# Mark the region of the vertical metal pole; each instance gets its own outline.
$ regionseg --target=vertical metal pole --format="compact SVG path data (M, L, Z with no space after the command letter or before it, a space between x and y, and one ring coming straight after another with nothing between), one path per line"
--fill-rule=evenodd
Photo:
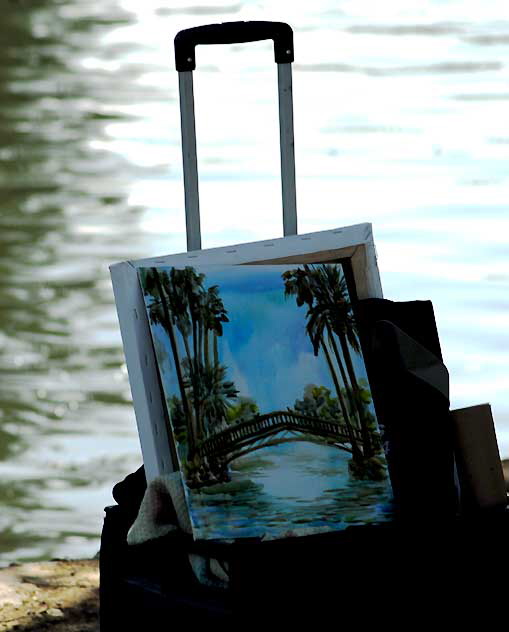
M280 134L281 167L283 214L283 224L284 236L297 234L297 222L296 199L294 143L293 110L292 81L291 63L278 64L278 82L279 104Z
M182 142L183 168L185 196L186 229L187 237L187 251L201 250L201 237L198 182L194 104L193 83L192 71L179 72L179 86Z

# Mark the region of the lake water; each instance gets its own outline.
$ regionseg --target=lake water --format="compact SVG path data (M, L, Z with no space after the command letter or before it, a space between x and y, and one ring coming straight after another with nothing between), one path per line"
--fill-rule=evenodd
M142 463L108 271L110 262L185 251L177 76L174 70L172 41L179 29L210 22L252 19L288 20L295 32L294 95L299 232L307 232L367 221L373 222L385 297L398 300L432 299L446 363L450 371L452 407L491 402L502 456L509 456L509 129L506 122L509 99L509 9L503 0L400 0L378 5L366 0L296 2L117 0L4 0L0 25L0 372L0 550L2 563L25 559L91 555L97 552L103 507L111 502L111 486ZM276 71L269 43L198 49L195 84L204 248L281 235L276 86Z

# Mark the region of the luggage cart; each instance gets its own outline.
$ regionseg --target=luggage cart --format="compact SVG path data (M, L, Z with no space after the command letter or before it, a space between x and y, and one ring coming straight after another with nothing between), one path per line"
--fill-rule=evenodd
M251 42L270 39L274 40L274 55L278 73L279 110L283 220L284 236L297 234L293 112L292 77L291 64L294 60L293 39L293 31L288 24L277 22L253 21L249 22L235 22L209 25L192 28L179 32L175 39L175 58L179 81L185 202L187 241L187 251L201 250L201 238L194 106L193 77L192 73L196 66L195 57L195 46L206 44L227 44Z
M137 546L127 546L127 533L137 514L146 485L144 470L137 471L113 491L118 504L107 508L101 540L100 566L101 632L172 629L183 624L195 626L209 623L245 625L304 624L303 617L312 615L318 625L356 622L362 626L404 622L412 609L414 618L435 620L438 615L446 619L462 620L454 597L476 598L479 604L494 600L501 590L491 572L493 558L503 546L507 525L507 512L487 515L478 520L441 522L442 516L431 511L423 524L387 524L353 527L339 532L268 542L247 539L233 544L194 541L187 535L177 533ZM197 45L238 43L272 39L278 76L283 225L285 236L297 234L291 62L294 58L292 29L285 23L259 21L208 25L181 31L175 38L176 67L179 77L187 243L188 251L201 250L201 238L192 72L195 68L195 49ZM188 562L191 553L227 560L230 568L230 587L227 591L200 585ZM478 571L487 579L483 585L475 578Z

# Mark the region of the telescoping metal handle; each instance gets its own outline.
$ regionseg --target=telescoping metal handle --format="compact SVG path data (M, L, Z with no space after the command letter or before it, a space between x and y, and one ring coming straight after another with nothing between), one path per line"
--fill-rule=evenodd
M175 52L176 68L179 73L179 82L185 201L187 241L188 251L201 249L201 238L194 105L193 82L192 71L196 68L195 55L195 46L203 44L225 44L249 42L270 39L274 40L274 54L278 69L280 137L283 215L284 236L297 233L293 116L292 82L291 63L294 59L293 46L293 31L289 25L280 22L252 21L250 22L233 22L201 26L180 31L175 38Z

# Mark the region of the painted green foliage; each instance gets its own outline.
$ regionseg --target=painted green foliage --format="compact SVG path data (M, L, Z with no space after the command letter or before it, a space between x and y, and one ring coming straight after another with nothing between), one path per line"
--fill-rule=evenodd
M345 279L338 266L325 264L311 265L304 264L301 268L285 271L282 276L285 286L285 296L295 296L298 307L307 307L306 320L306 331L312 344L315 356L322 352L327 362L336 391L336 401L349 432L352 449L351 473L357 477L382 477L384 466L379 457L381 449L376 429L376 420L366 407L371 401L369 390L357 380L351 353L360 353L360 346L356 324ZM358 440L357 428L360 432L362 440ZM372 473L377 470L376 476Z
M141 280L144 291L152 300L149 305L149 316L152 323L161 325L168 335L174 359L174 364L181 399L173 396L168 404L175 434L180 444L186 446L186 464L189 482L198 484L210 479L209 469L196 452L201 441L226 423L228 411L238 392L233 382L227 379L227 368L219 363L218 339L223 333L223 323L228 322L228 316L216 286L204 288L205 276L196 272L193 268L160 270L156 268L142 269ZM215 476L211 482L217 482Z

